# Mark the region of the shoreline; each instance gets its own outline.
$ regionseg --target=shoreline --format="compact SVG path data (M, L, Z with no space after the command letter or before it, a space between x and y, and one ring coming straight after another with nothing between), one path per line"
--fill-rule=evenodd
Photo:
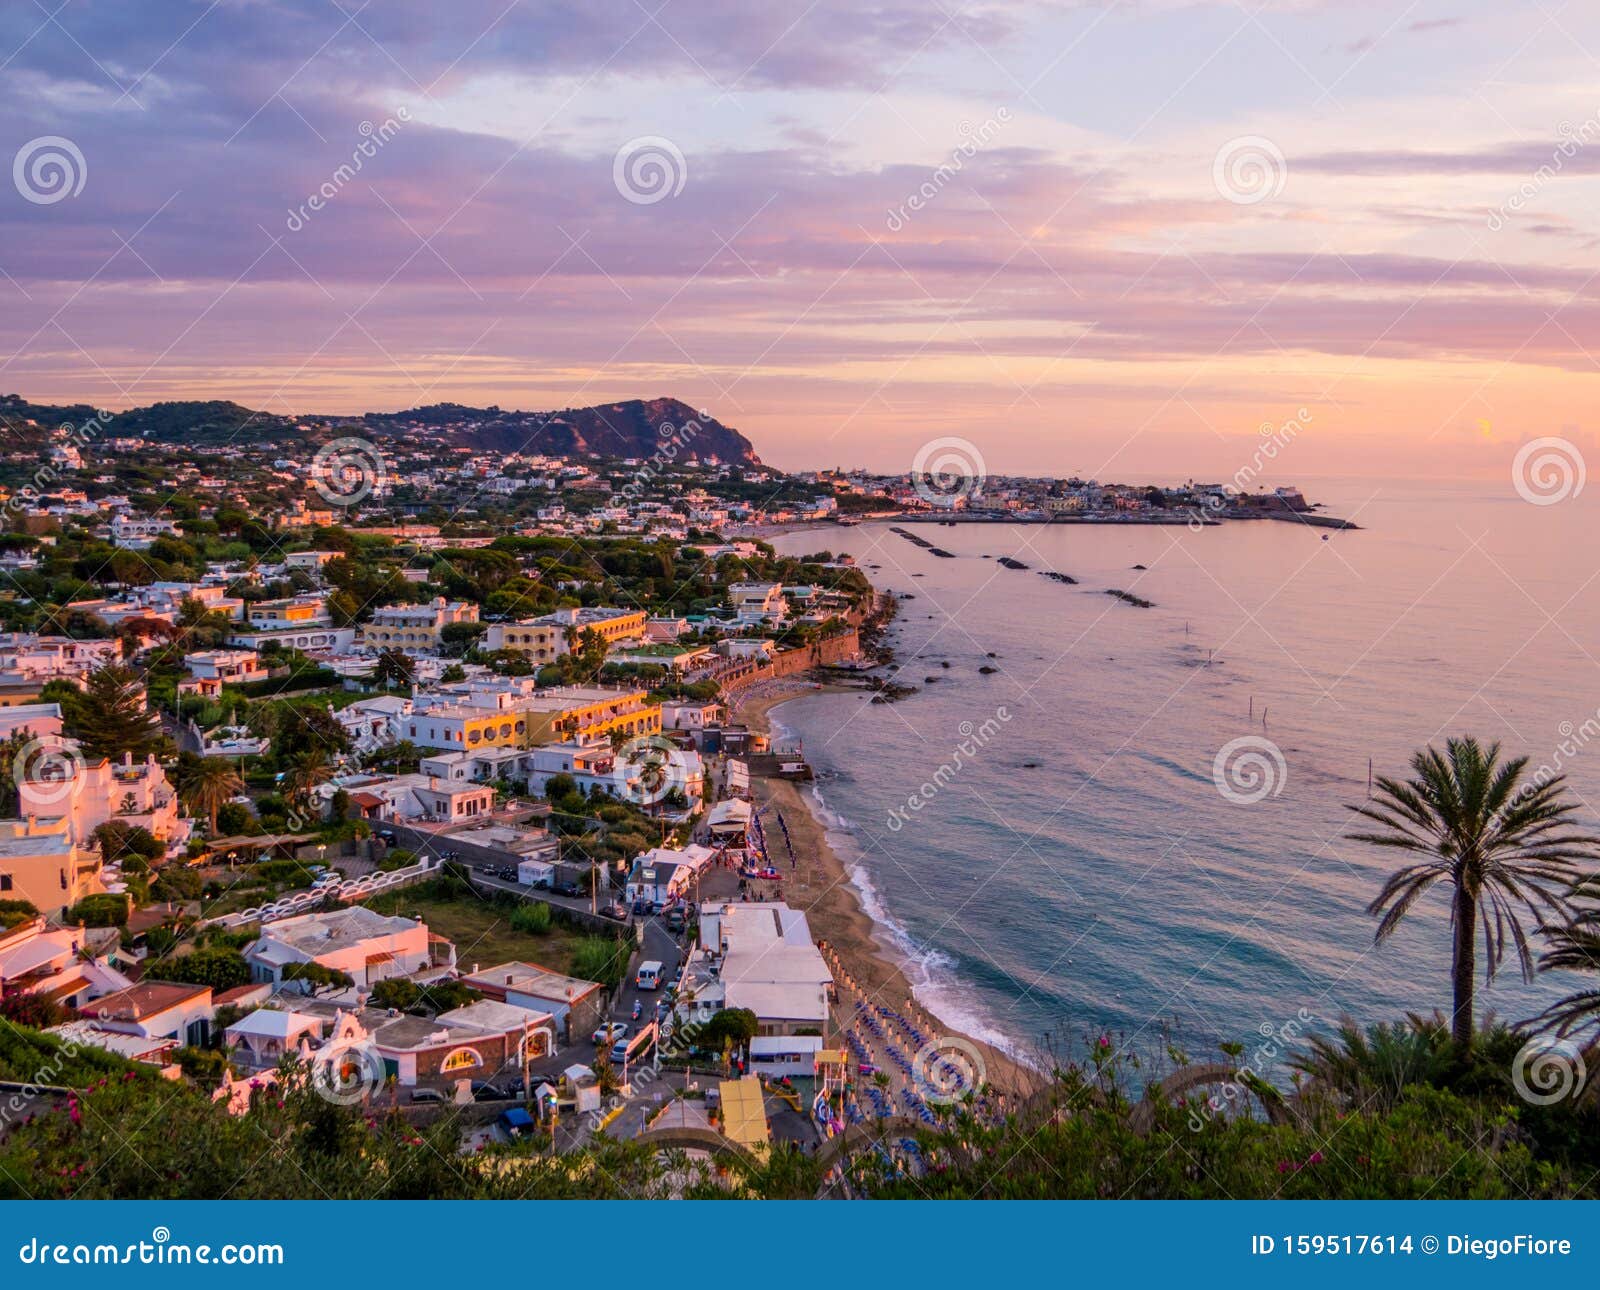
M914 984L906 974L903 951L892 942L890 932L866 912L863 897L828 837L827 828L800 784L780 779L753 779L751 787L758 804L769 804L782 812L797 855L803 860L780 897L805 912L814 938L832 952L842 973L853 980L857 992L891 1008L904 1008L907 1004L934 1021L941 1032L977 1049L985 1064L987 1081L1010 1096L1025 1096L1040 1087L1043 1077L1013 1054L947 1024L916 994ZM731 713L752 729L771 734L771 708L809 694L847 691L848 687L796 680L766 682L733 700ZM847 990L842 982L838 990L842 1001Z

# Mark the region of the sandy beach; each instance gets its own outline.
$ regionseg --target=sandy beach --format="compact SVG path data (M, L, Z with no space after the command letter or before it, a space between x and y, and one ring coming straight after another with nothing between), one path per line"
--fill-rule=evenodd
M831 952L840 979L840 1008L852 1010L859 999L906 1012L926 1023L922 1029L940 1035L957 1036L980 1053L988 1082L1010 1096L1024 1096L1038 1088L1041 1076L1008 1054L948 1026L917 999L884 933L863 909L860 896L800 784L774 779L753 779L752 790L758 804L772 804L783 816L799 862L796 873L782 884L781 898L805 911L814 936ZM758 683L733 700L731 718L770 734L769 710L777 704L827 688L795 678ZM788 859L775 826L768 825L776 861Z

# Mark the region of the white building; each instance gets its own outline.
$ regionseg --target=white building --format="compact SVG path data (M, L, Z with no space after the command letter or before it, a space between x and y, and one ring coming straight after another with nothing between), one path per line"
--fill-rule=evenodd
M781 902L729 903L701 911L701 943L718 962L717 976L722 988L722 1007L749 1009L758 1017L761 1035L792 1035L801 1029L825 1027L833 977L814 942L804 913Z
M112 820L145 829L166 846L169 856L182 851L193 829L193 822L182 815L177 795L153 754L138 763L127 753L119 764L102 758L88 763L79 758L74 741L66 740L61 743L63 753L48 762L53 778L24 780L19 783L19 814L23 817L65 817L71 840L79 846L92 846L94 829Z
M244 951L255 981L282 984L289 965L314 962L349 975L357 988L368 987L383 979L409 976L434 966L454 966L454 950L448 941L432 936L422 921L381 915L360 905L285 919L263 926L261 937Z

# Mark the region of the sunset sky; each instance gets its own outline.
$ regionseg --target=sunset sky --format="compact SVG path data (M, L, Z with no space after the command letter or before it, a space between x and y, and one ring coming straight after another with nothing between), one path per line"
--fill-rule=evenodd
M442 400L540 409L673 394L746 432L766 459L789 469L852 463L898 472L930 437L960 434L980 447L990 471L1152 478L1229 476L1248 459L1261 426L1310 417L1267 483L1334 474L1502 475L1520 442L1551 434L1595 446L1600 366L1600 32L1594 0L1528 4L1278 2L960 5L951 0L567 0L216 0L19 0L0 9L0 190L0 391L118 408L170 398L223 397L280 412L387 410ZM667 189L647 192L617 154L646 136L665 159ZM71 193L48 191L48 138L67 140ZM335 179L366 140L359 173Z

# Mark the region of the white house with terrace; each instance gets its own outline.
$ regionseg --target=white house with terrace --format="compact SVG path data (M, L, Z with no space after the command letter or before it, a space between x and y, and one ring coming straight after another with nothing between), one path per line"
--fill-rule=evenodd
M454 969L455 949L449 941L431 934L426 924L416 920L381 915L360 905L345 908L286 919L264 926L260 937L243 952L255 980L311 992L311 988L283 976L290 965L312 963L349 975L358 991L386 979L409 976L432 969Z

